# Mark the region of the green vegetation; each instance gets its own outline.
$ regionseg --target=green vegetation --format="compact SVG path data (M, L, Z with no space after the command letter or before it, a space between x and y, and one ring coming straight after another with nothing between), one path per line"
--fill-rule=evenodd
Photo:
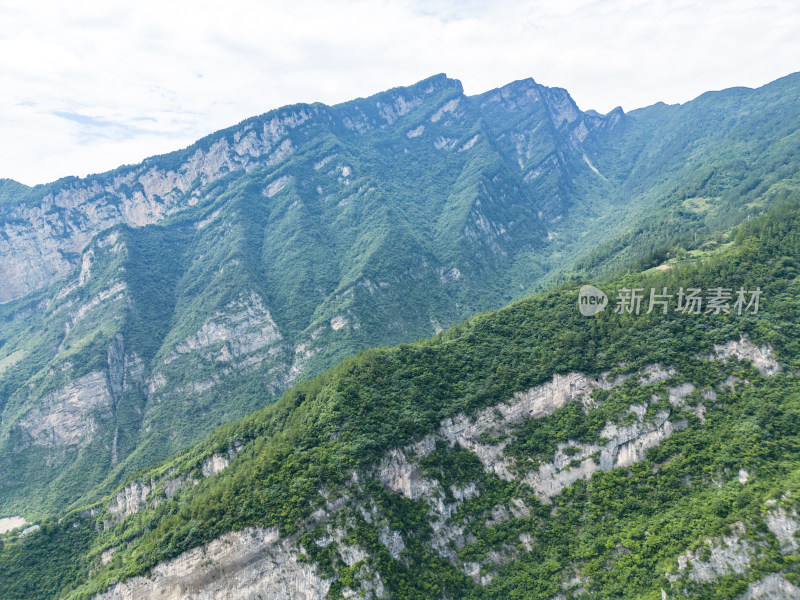
M405 535L408 564L388 558L373 525L360 522L358 543L376 557L384 582L396 597L495 595L548 597L570 564L585 570L600 597L612 597L616 586L650 595L676 551L724 528L793 478L793 433L781 424L769 440L752 436L762 397L789 423L794 419L793 380L786 375L765 379L739 365L714 370L695 356L742 334L773 346L790 373L799 367L797 293L798 107L796 74L755 90L726 90L680 106L661 105L603 116L578 112L566 93L525 81L471 99L444 76L334 107L302 104L255 117L175 153L146 160L143 167L178 171L197 153L305 115L297 127L278 127L274 144L293 148L278 160L265 157L206 185L199 177L181 200L183 209L153 225L100 230L82 253L69 255L76 266L71 277L0 307L0 511L44 522L43 533L3 542L9 597L85 595L231 530L251 525L280 525L284 533L311 536L304 521L320 504L320 486L375 501ZM354 490L347 478L352 471L367 473L389 448L417 439L448 416L489 407L560 372L628 372L654 362L666 363L701 390L734 375L752 382L754 392L730 392L701 429L693 412L663 448L694 447L704 461L649 458L626 473L641 489L632 501L608 496L624 475L610 471L570 487L556 503L565 519L549 520L550 507L537 506L530 521L481 526L495 505L517 497L537 505L528 488L483 474L467 449L440 447L420 465L453 498L452 482L474 482L481 494L464 502L456 517L476 539L455 552L465 560L479 562L525 533L540 541L537 551L492 569L503 573L483 592L455 565L432 550L425 506L395 496L373 480ZM531 473L560 447L578 462L577 443L599 443L606 422L628 425L636 419L629 406L648 404L646 420L668 405L665 382L648 386L630 381L609 393L595 392L593 412L570 403L545 419L524 421L505 434L484 437L488 445L506 441L520 473ZM766 302L757 316L616 315L610 310L587 322L575 309L576 291L584 280L602 278L611 287L761 287ZM176 468L172 477L197 478L200 484L106 529L84 509L102 505L121 484ZM86 378L110 382L107 402L76 413L76 424L89 424L79 442L51 443L48 430L35 435L25 418ZM655 518L645 501L654 498L675 523L646 541L665 550L637 550L636 585L609 566L621 551L615 530L637 533L643 520ZM46 195L82 186L81 180L70 178L35 188L0 180L0 223L14 227L18 207L35 206ZM767 460L748 498L708 482L736 464L753 468ZM333 593L359 575L343 568L334 551L305 545L312 561L340 577ZM243 444L233 464L216 478L202 478L203 460ZM145 189L135 177L108 202L120 204ZM506 305L537 290L543 293L423 339L474 314ZM730 496L736 508L714 520L702 511ZM134 171L125 167L89 180L104 187ZM397 93L420 104L387 120L385 110L396 110ZM125 544L108 565L98 564L103 550ZM704 474L689 490L678 484L700 467ZM773 442L788 448L781 459ZM755 455L737 453L756 444ZM624 511L612 519L608 505Z
M800 390L794 374L800 366L800 278L800 207L786 204L767 217L753 219L736 230L732 246L695 264L607 281L603 288L701 286L720 282L731 287L760 285L765 298L758 315L619 315L609 310L588 320L577 312L575 286L565 286L470 320L429 340L389 349L368 350L316 378L290 389L278 402L214 433L207 441L158 468L158 472L195 473L208 455L244 444L227 469L106 529L84 508L46 524L54 544L43 547L37 534L5 542L0 559L0 584L8 598L20 598L33 585L49 586L46 597L86 598L114 581L149 571L155 564L230 531L252 525L279 526L283 535L300 534L312 560L340 578L330 593L334 596L358 574L338 561L333 549L314 544L324 532L306 529L310 513L326 504L318 490L355 499L353 540L368 551L370 567L378 570L393 597L550 598L576 573L595 598L650 598L662 588L703 597L733 597L745 582L775 571L798 574L793 557L774 552L775 544L756 527L766 499L781 498L791 508L800 498ZM457 550L462 560L479 561L517 545L520 534L530 535L532 550L511 554L509 561L492 567L494 580L482 588L431 548L426 501L410 501L388 491L375 478L374 467L388 450L419 439L446 417L491 406L560 372L630 372L657 362L676 369L672 381L690 381L700 390L718 386L732 376L744 382L719 392L715 400L706 400L705 424L694 415L692 397L683 415L689 425L649 451L645 460L630 467L598 473L565 489L550 505L541 504L524 484L504 481L485 472L469 451L440 445L420 464L426 475L438 479L448 489L474 483L481 494L463 503L452 520L465 523L474 540ZM705 538L723 535L738 521L751 526L746 534L773 547L745 573L706 584L670 583L663 574L676 568L676 557ZM596 440L599 434L595 414L580 416L573 404L536 423L524 422L515 454L543 459L558 440ZM743 336L773 346L785 370L767 378L744 362L719 363L696 358L711 353L712 345ZM595 397L601 419L625 421L622 407L640 403L656 389L631 383ZM378 540L377 524L358 519L358 505L376 505L408 542L401 561L393 560ZM489 526L482 525L494 505L518 497L531 506L531 514ZM95 571L99 554L112 546L117 549L111 562ZM746 469L753 480L745 487L735 479L738 469ZM56 558L71 566L53 573ZM353 485L350 473L357 472L364 486ZM72 561L62 558L70 539Z

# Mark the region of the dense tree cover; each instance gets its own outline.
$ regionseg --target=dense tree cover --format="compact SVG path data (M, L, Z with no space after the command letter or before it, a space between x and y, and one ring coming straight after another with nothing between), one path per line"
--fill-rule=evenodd
M204 138L186 149L83 180L72 178L33 188L0 180L0 221L8 223L14 208L83 185L107 186L139 169L179 170L195 154L269 128L284 119L303 121L279 135L294 150L278 162L254 163L205 186L199 177L182 201L198 204L149 227L119 227L102 233L76 261L76 271L69 280L0 307L0 508L3 513L38 517L95 500L136 471L190 447L223 423L235 421L277 399L299 367L308 379L364 348L412 342L478 313L561 283L696 258L726 245L728 229L782 201L798 197L797 75L754 90L731 89L679 106L658 105L626 114L616 110L604 117L579 111L565 92L524 81L474 97L464 96L458 82L439 75L419 84L333 107L315 104L284 107ZM51 393L91 372L103 372L118 334L122 334L129 366L141 360L141 380L132 385L88 445L52 452L33 446L17 421ZM236 301L253 293L260 299L283 338L270 357L253 367L224 358L222 341L210 349L211 358L172 354L175 348ZM125 285L124 301L92 303L115 285ZM422 104L404 114L397 113L397 93ZM76 286L87 252L92 252L91 275L83 286ZM118 191L129 198L145 189L135 178ZM347 326L333 329L334 318L347 318ZM270 187L282 181L284 187L271 196Z
M279 526L284 535L299 534L312 561L339 577L333 596L358 575L337 561L333 550L312 543L320 533L305 528L306 518L325 502L319 489L376 503L408 541L403 561L392 560L378 540L376 525L360 521L353 535L368 550L393 597L549 598L576 572L595 598L656 597L680 553L726 531L733 522L755 523L765 500L773 497L792 506L800 489L800 393L795 374L800 365L800 279L800 207L786 203L766 217L749 220L734 232L731 246L675 269L632 274L600 284L610 293L620 287L761 287L764 299L757 315L617 314L610 309L588 320L577 311L577 282L525 299L495 313L482 314L431 339L396 347L369 350L288 391L278 402L214 433L206 442L160 466L158 472L197 473L205 457L239 443L245 445L226 470L107 529L84 509L45 523L50 545L35 533L17 540L6 538L0 556L0 585L8 598L22 598L35 584L45 597L85 598L114 581L149 571L156 563L232 530L250 525ZM734 376L743 381L708 404L704 426L690 409L683 415L690 425L650 451L646 460L631 467L603 472L569 487L549 505L541 504L523 484L505 482L485 473L466 450L441 446L421 464L426 473L449 484L475 482L482 494L463 504L455 518L465 522L476 539L458 551L462 559L479 561L494 550L517 547L512 561L497 566L494 581L482 588L425 544L431 535L424 502L403 499L374 481L374 467L388 449L419 439L446 417L491 406L560 372L629 372L656 362L676 368L676 381L689 379L701 390ZM593 414L581 416L569 405L548 418L520 425L524 434L512 451L541 460L560 439L596 439L599 430ZM714 363L699 358L720 343L743 336L772 345L785 368L782 374L766 378L744 362ZM674 591L709 597L733 597L747 581L780 569L796 578L794 559L771 550L745 574ZM630 384L599 398L602 419L625 419L622 409L655 390ZM487 527L481 521L496 503L522 496L533 508L532 515ZM101 551L116 546L113 561L95 571ZM736 479L737 469L747 469L753 481L744 487ZM532 551L522 551L517 541L523 532L532 538ZM366 482L362 489L352 487L353 470Z

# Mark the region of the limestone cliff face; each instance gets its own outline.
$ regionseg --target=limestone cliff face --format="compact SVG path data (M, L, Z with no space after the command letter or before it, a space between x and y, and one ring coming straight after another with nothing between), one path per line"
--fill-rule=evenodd
M116 445L117 431L114 423L119 401L124 391L133 385L141 384L142 378L142 364L136 357L126 357L123 336L118 334L108 349L108 361L105 369L88 373L71 381L62 387L40 398L15 424L23 433L23 444L14 448L14 452L22 452L29 445L55 448L64 447L82 448L91 443L99 431L108 424L114 429L114 440L112 444L112 455L116 456Z
M109 414L112 408L112 397L108 382L107 373L101 371L90 373L84 376L42 399L38 406L25 415L19 425L30 435L32 444L43 446L62 446L88 443L97 426L91 414L99 412Z
M792 600L800 597L800 589L789 581L781 574L774 573L766 575L758 581L749 585L747 592L736 600Z
M727 534L704 540L703 545L696 550L688 550L677 559L677 570L667 574L667 579L671 581L712 582L729 575L745 573L758 558L763 556L770 546L770 541L759 528L748 528L742 523L734 523ZM797 514L790 515L781 507L775 507L777 500L768 500L765 509L764 524L777 539L783 553L795 553L797 548L794 533L798 528ZM749 585L747 591L736 600L786 600L800 597L800 590L779 573L771 573Z
M575 442L560 445L552 461L541 465L537 470L520 477L513 458L505 454L505 448L516 438L512 426L526 419L538 419L552 414L568 402L581 400L587 412L592 409L591 391L598 388L612 390L624 380L610 381L603 377L593 378L581 373L570 373L565 375L557 375L550 381L515 395L509 402L484 410L474 417L459 415L444 420L438 430L410 447L392 450L380 465L379 478L392 490L412 499L426 496L434 486L430 481L422 478L416 461L432 452L437 441L445 441L451 446L456 444L475 453L487 471L507 481L520 479L534 490L541 501L548 502L567 486L580 479L588 479L596 471L629 466L644 459L646 450L670 436L674 430L686 427L683 421L672 422L667 411L659 411L650 419L644 418L648 406L631 406L629 410L637 417L631 425L621 426L608 422L600 434L606 443L582 444ZM654 383L667 374L657 367L632 376ZM482 440L485 434L493 436L503 435L502 441L489 443Z
M320 575L316 567L298 560L298 550L291 540L281 539L276 528L266 529L252 529L226 534L205 546L187 552L177 558L155 567L150 577L136 577L114 586L106 593L96 596L97 600L144 600L154 598L166 600L183 600L187 598L198 600L249 600L257 598L268 600L296 599L301 600L323 600L330 588L331 580Z
M75 259L95 235L119 223L135 226L151 224L207 198L215 181L228 173L247 170L256 164L275 165L293 153L294 148L287 136L290 130L311 118L313 108L280 111L257 129L252 123L232 133L226 132L184 156L180 164L174 167L163 166L158 158L108 174L44 186L40 199L17 204L0 211L0 279L0 303L15 299L67 276L75 266Z
M276 324L258 296L253 291L249 296L231 303L205 322L196 332L177 344L171 354L164 359L164 364L168 364L181 355L199 353L209 359L225 362L248 355L274 345L283 339Z
M540 213L547 222L554 223L563 218L567 209L569 180L567 158L571 151L578 149L591 133L601 128L613 127L622 116L621 111L606 118L581 112L565 89L546 87L538 84L532 79L525 79L482 94L476 98L483 115L492 127L501 127L512 114L514 126L496 140L516 162L523 180L535 191L541 185L557 182L557 194L538 199L537 205ZM583 166L603 178L584 153L583 158L588 164Z

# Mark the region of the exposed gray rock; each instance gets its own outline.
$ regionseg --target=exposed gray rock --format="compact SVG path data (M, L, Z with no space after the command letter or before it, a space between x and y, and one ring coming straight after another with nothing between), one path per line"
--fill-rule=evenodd
M800 521L798 521L798 515L794 509L790 515L783 507L777 507L768 511L765 520L768 528L776 537L781 546L782 553L795 553L798 549L798 542L795 535L800 529Z
M735 600L795 600L800 597L800 589L787 580L781 574L773 573L765 576L759 581L749 584L747 592Z
M480 134L476 134L461 146L458 151L461 152L471 149L478 140L480 138Z
M701 559L699 551L688 551L677 559L679 572L686 572L691 580L699 582L710 582L728 574L745 572L749 566L755 554L756 550L750 542L741 538L744 532L743 526L734 527L733 535L704 540L710 551L709 557L705 560Z
M397 559L405 548L405 544L403 540L402 536L399 532L390 530L389 526L384 526L379 533L379 540L389 551L392 558Z
M125 299L124 291L128 288L124 282L118 282L109 288L98 293L87 302L80 305L77 311L71 317L67 325L68 332L72 328L88 314L108 301L113 302Z
M217 360L228 361L271 346L283 339L276 324L257 293L253 292L248 296L232 302L205 322L198 331L175 346L174 352L165 359L163 363L168 364L183 354L201 351L219 344L223 344L213 355Z
M437 440L460 446L476 453L486 470L508 481L518 478L513 469L513 461L504 455L505 447L514 439L510 437L496 443L486 443L480 440L485 433L493 435L511 432L510 425L526 418L543 418L572 400L581 399L588 411L591 400L588 394L600 387L608 389L619 382L610 383L604 377L594 378L576 372L565 375L557 375L550 381L517 394L509 401L486 409L471 417L462 414L442 420L438 430L411 446L390 451L381 463L378 470L379 479L389 488L410 498L417 498L428 495L434 487L435 481L423 478L413 457L427 456L434 448ZM652 422L644 422L643 417L646 407L634 407L630 409L637 414L637 422L622 428L608 422L601 436L611 440L602 446L595 444L562 444L552 462L544 465L524 479L545 502L579 479L589 478L596 471L628 466L644 459L646 450L666 438L677 428L685 427L686 423L672 423L664 411L658 412ZM647 379L657 379L667 372L658 367L644 372ZM567 455L564 451L567 446L578 448L577 454ZM689 384L680 387L680 392L688 393L695 388ZM599 463L593 459L594 454L599 456Z
M208 477L220 472L228 466L229 462L228 458L218 453L215 453L204 462L202 466L202 472L205 477Z
M345 327L350 323L347 317L342 315L338 315L333 317L330 321L331 328L335 331L341 329Z
M130 484L117 493L113 502L107 507L107 511L111 514L115 523L128 516L132 515L138 512L144 504L148 496L154 489L156 484L152 481L144 482L137 481Z
M450 100L442 106L430 117L430 121L435 123L439 121L445 114L450 113L457 114L456 110L460 102L460 98L455 98Z
M664 410L656 414L652 422L643 421L644 411L634 406L632 410L637 413L638 419L631 425L620 427L612 423L607 423L600 436L610 440L602 446L596 443L590 444L578 444L574 443L560 444L553 461L540 466L538 470L527 476L523 481L531 486L543 502L548 502L565 488L580 479L588 479L597 471L630 466L645 459L646 450L657 445L677 428L685 427L685 423L673 423L667 419L669 415ZM577 453L569 455L564 451L568 448L577 449ZM599 454L599 462L593 459Z
M258 598L265 600L284 600L288 598L300 600L322 600L330 589L331 580L320 575L314 565L298 562L298 550L292 540L280 539L277 528L265 529L251 528L226 534L204 546L190 550L173 559L155 566L149 577L139 576L114 585L105 593L94 597L98 600L142 600L156 598L163 600L182 600L189 598L196 600L251 600Z
M695 390L695 386L688 382L686 382L674 387L667 388L669 401L673 406L680 407L685 406L685 398Z
M271 198L279 192L291 181L291 176L285 175L276 179L266 186L262 192L264 196Z
M0 255L3 259L0 263L0 303L15 299L69 275L75 265L69 257L81 253L96 234L120 223L135 226L153 224L172 214L196 204L208 194L211 184L229 172L249 169L256 163L274 166L295 151L286 133L310 118L316 109L310 108L284 109L264 124L262 130L258 132L251 123L235 133L231 144L224 133L205 150L199 149L175 170L164 170L148 161L120 171L113 179L92 176L60 187L44 195L38 204L23 203L10 207L0 219Z
M113 403L106 372L97 371L86 374L60 389L42 398L17 424L30 435L32 443L39 446L63 446L89 443L98 427L96 417L98 413L111 417Z
M379 468L378 476L382 483L393 491L411 499L415 499L425 496L437 485L437 481L422 477L422 469L415 462L408 459L403 451L399 449L394 449L384 458Z
M415 443L388 451L374 473L392 491L427 504L432 549L482 585L490 584L493 574L485 570L488 564L501 564L508 556L495 552L483 563L467 563L458 558L458 549L476 539L467 532L468 522L453 519L463 504L480 493L474 481L446 491L438 480L424 476L418 461L442 442L470 450L480 458L486 471L506 480L526 481L545 503L567 485L600 470L626 467L644 459L647 449L659 443L678 429L687 426L685 421L671 422L668 409L648 416L647 404L630 406L633 422L625 426L607 422L598 442L586 444L571 442L560 444L551 461L524 476L504 451L514 434L513 425L529 418L544 418L571 401L580 402L587 412L596 406L589 394L596 388L610 389L625 380L621 377L611 383L605 376L596 378L577 373L563 374L470 417L462 414L441 421L438 429ZM247 545L241 538L246 532L231 533L200 549L193 550L157 567L150 577L140 577L116 586L101 598L249 598L262 597L322 598L332 582L319 575L314 566L296 562L301 550L294 541L277 539L277 534L251 529L259 539ZM343 564L357 569L354 587L341 591L344 597L380 598L385 595L383 584L363 549L346 541L354 523L351 518L332 520L332 515L350 505L348 498L338 496L312 515L313 521L324 526L328 534L316 542L323 547L336 542L337 553ZM744 538L744 527L738 527L730 535L708 541L708 554L689 551L679 558L679 571L671 579L685 577L695 581L711 581L726 574L745 572L760 548ZM358 507L367 522L379 524L379 539L395 560L401 558L406 545L402 535L390 528L378 506ZM486 527L530 515L530 508L518 497L506 506L497 505L483 517ZM773 508L768 526L787 548L795 548L793 535L798 525L794 517ZM129 489L115 504L114 510L123 514L146 499L146 488ZM628 376L653 384L673 376L675 372L656 365ZM671 404L683 407L686 397L696 390L687 382L668 389ZM206 477L226 467L230 457L220 452L206 460L202 468ZM523 534L515 551L533 548L534 538ZM765 579L764 589L784 589ZM360 479L353 474L352 483L357 486Z
M343 544L339 544L339 553L345 565L352 567L357 563L366 559L368 555L364 550L357 546Z
M732 357L751 362L763 375L768 376L774 375L780 371L781 367L776 360L771 346L766 344L759 347L755 346L750 339L746 337L742 337L739 341L732 340L723 345L714 345L715 355L716 359L724 359L728 357Z
M655 364L646 366L643 370L643 375L642 380L644 384L653 384L667 379L675 375L675 369L671 367L666 370L661 364L657 363Z

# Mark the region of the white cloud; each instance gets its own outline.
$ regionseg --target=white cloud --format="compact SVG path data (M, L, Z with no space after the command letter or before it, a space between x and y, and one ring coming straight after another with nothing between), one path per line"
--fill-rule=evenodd
M467 93L477 93L530 75L543 84L567 88L581 107L607 111L619 104L629 109L659 101L684 102L704 91L738 85L758 86L800 68L800 7L794 3L741 0L690 2L682 0L573 0L521 2L502 0L486 3L469 0L346 1L164 0L62 2L34 0L23 3L0 0L0 175L33 184L68 175L101 171L184 146L212 131L287 103L319 101L333 103L410 83L441 71L462 81Z

